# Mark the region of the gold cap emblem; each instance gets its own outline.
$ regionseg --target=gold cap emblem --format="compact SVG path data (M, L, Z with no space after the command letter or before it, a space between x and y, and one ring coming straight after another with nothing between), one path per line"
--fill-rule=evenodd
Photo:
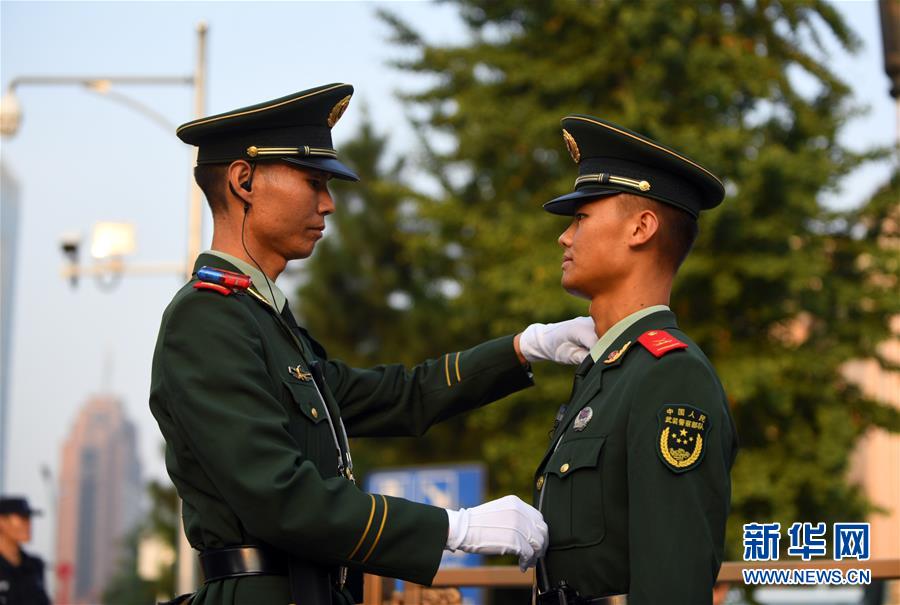
M576 142L574 138L567 130L563 129L562 131L564 140L565 142L571 157L576 164L580 161L580 152Z
M348 95L340 100L330 111L327 121L329 128L333 128L334 126L339 120L347 108L351 99L351 95Z

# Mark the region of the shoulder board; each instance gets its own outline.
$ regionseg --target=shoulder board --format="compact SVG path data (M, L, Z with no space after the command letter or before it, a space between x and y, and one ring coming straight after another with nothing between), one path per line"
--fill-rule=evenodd
M641 335L638 339L638 342L657 358L660 358L671 351L688 348L688 344L682 342L677 339L667 332L662 330L650 330Z
M207 266L203 266L197 271L196 276L200 281L199 283L213 284L233 290L246 290L251 286L252 282L250 276L240 273L225 270Z
M219 293L225 296L227 296L233 293L233 289L213 283L208 282L198 281L193 284L193 289L205 289L214 291Z

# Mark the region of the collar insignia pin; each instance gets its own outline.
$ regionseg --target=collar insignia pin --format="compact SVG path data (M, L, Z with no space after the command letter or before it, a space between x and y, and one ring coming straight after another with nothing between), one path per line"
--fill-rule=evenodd
M631 341L628 341L619 349L611 352L607 358L604 362L604 364L611 364L615 362L622 357L627 350L631 344Z
M312 374L303 370L301 365L299 363L296 367L288 366L288 371L290 375L304 382L310 381L312 378Z

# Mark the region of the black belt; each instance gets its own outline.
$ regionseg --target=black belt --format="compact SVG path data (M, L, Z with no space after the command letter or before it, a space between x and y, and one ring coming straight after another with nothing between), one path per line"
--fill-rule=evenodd
M281 552L259 546L236 546L217 549L205 549L199 555L201 567L205 576L204 583L231 578L261 575L288 575L288 564L287 557Z

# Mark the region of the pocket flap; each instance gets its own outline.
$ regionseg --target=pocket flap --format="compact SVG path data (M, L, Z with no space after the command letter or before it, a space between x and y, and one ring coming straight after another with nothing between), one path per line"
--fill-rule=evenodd
M589 438L579 438L562 442L556 451L548 462L546 468L546 472L562 478L567 476L579 469L588 467L593 468L598 465L600 453L606 437L591 437Z
M326 412L315 387L312 382L307 382L291 379L283 379L284 384L291 394L301 413L305 416L312 422L316 424L326 419Z

